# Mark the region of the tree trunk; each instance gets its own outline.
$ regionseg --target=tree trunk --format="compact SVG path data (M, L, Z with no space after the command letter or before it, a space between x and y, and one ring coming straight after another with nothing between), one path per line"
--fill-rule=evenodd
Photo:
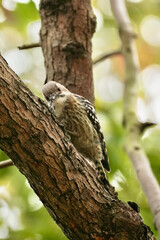
M94 92L92 71L91 50L91 38L95 30L95 19L90 5L90 1L86 0L76 1L78 0L69 0L65 1L61 0L41 0L40 11L41 18L42 22L41 37L41 43L44 56L45 60L46 74L46 82L53 80L59 82L67 87L70 91L78 94L83 96L87 99L94 103Z

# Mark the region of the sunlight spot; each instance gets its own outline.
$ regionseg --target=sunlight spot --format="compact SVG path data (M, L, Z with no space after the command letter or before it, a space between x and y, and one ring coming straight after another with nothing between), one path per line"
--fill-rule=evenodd
M27 31L28 31L28 34L30 38L33 42L39 42L40 40L39 32L40 32L41 25L41 21L39 20L32 22L29 23Z
M110 0L99 0L98 2L98 6L101 12L102 10L103 13L104 14L108 17L113 17L113 16L111 8Z
M33 1L35 4L37 9L39 9L40 0L33 0Z
M96 17L97 23L96 27L96 31L99 31L103 26L103 16L99 10L97 8L93 7L93 11Z
M42 203L34 192L32 192L29 194L28 201L29 203L32 211L36 211L40 209L43 205Z
M0 23L4 22L6 19L5 15L4 14L2 9L0 7Z
M18 3L21 3L26 4L30 2L30 0L11 0Z
M2 224L1 226L0 224L0 239L4 239L3 240L8 238L9 233L8 226L6 224Z
M122 190L121 183L123 183L123 185L126 181L125 177L124 176L120 170L118 170L114 173L113 178L111 181L111 185L114 186L116 191L121 191Z
M0 195L1 199L2 197L6 199L9 199L10 197L10 195L6 187L4 186L0 186Z
M150 65L150 66L144 69L140 74L140 79L141 87L144 93L144 97L143 99L141 98L138 99L138 115L141 121L145 122L146 121L160 123L160 109L159 105L160 101L160 66L158 65Z
M10 50L4 53L4 57L8 63L9 65L13 70L14 71L19 75L24 73L28 71L32 68L32 59L30 55L27 51L20 51L17 49L13 49L11 50Z
M9 216L7 220L8 225L11 229L15 231L15 230L19 230L22 229L22 225L20 219L20 217L21 213L19 208L15 207L14 207L10 209Z
M128 2L132 2L137 3L144 1L142 0L127 0Z
M117 76L113 74L110 74L100 79L97 85L97 92L99 96L99 98L103 100L103 101L110 102L114 102L120 100L122 98L123 92L124 87L122 82L119 80Z
M160 30L160 18L157 18L159 17L152 15L148 15L150 16L145 17L141 23L140 30L141 28L141 33L145 41L149 44L153 46L160 46L160 33L159 28Z
M14 11L16 7L16 2L15 2L11 0L2 0L2 4L4 8L10 11Z

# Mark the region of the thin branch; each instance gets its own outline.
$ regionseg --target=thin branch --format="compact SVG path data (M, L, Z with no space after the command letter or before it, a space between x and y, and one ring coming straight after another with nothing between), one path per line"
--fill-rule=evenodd
M18 46L18 49L21 50L28 49L32 48L41 47L41 44L39 43L33 43L31 44L27 44L20 46Z
M122 51L120 50L116 50L118 51L109 52L111 53L106 53L98 57L97 59L93 60L92 64L93 62L93 65L97 65L96 64L101 62L107 59L108 58L119 55L122 55Z
M0 162L0 169L5 168L11 166L15 165L14 164L12 160L10 159L3 161Z
M126 68L126 78L124 94L124 118L126 133L126 138L125 149L129 156L131 160L139 181L146 196L151 210L153 214L154 218L154 223L160 234L160 190L159 185L151 169L149 161L142 147L141 142L141 125L137 118L137 104L136 106L137 99L137 75L139 67L138 55L135 44L135 35L133 31L129 17L127 12L124 0L111 0L111 4L114 15L118 24L119 30L120 35L122 43L122 52L124 56Z

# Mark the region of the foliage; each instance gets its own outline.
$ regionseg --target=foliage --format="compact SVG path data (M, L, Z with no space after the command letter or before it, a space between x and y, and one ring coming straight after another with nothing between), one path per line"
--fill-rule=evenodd
M117 56L111 59L108 59L94 67L94 71L96 102L97 111L105 136L110 159L110 163L112 171L109 175L109 180L116 188L120 199L124 201L134 201L140 206L141 214L146 224L150 226L156 236L157 234L154 229L152 215L150 211L145 197L137 180L131 163L123 149L125 134L122 124L123 112L123 100L122 102L125 74L125 69L122 56ZM45 77L45 73L42 53L40 48L28 50L20 51L16 47L20 45L39 41L38 35L40 27L40 21L38 12L37 1L21 0L2 0L0 7L0 50L10 65L33 92L41 97L41 90ZM56 224L52 220L27 183L25 178L18 171L15 167L10 167L0 171L0 239L52 240L50 239L62 240L66 238ZM127 2L127 6L134 28L138 35L137 44L141 67L139 76L138 89L138 99L137 110L140 121L160 122L159 106L160 86L159 82L160 68L160 60L159 55L160 39L157 32L160 24L159 12L160 8L160 1L135 1L131 0ZM93 38L93 59L105 52L110 52L120 48L120 41L118 35L116 24L111 12L109 1L105 0L93 0L92 3L98 21L97 30ZM160 131L157 126L146 131L141 138L146 152L150 160L153 171L159 181L160 162L159 159L160 154L159 145ZM9 158L0 150L0 161Z

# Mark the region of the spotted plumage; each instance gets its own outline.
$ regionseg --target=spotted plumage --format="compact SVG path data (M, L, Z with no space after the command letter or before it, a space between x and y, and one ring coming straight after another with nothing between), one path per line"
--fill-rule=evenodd
M43 94L54 114L57 118L59 122L63 127L66 135L68 139L70 139L73 144L79 152L81 154L88 159L91 164L96 168L98 175L99 179L104 183L108 183L108 182L103 166L104 166L109 173L110 169L106 150L104 137L94 108L90 102L84 98L78 95L72 93L62 85L58 83L52 81L44 85L42 90Z
M107 152L106 147L104 136L100 125L99 121L97 117L96 112L94 108L90 102L81 96L74 94L74 95L85 107L86 112L88 117L92 123L97 132L99 137L102 150L103 154L103 159L101 161L103 165L104 168L109 172L110 172L110 168L109 163L108 156Z

